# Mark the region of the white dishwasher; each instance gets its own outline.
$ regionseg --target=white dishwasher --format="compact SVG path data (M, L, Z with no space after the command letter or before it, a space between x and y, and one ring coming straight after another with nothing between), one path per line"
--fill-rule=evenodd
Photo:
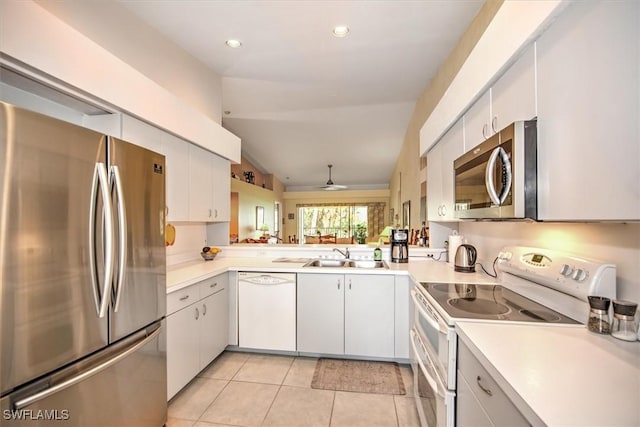
M258 349L289 351L296 351L296 273L278 273L238 272L238 311L239 347Z

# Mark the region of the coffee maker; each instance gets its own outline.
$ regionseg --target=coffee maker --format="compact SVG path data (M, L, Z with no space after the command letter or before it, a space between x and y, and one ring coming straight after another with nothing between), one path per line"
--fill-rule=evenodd
M404 229L392 229L390 235L391 257L391 261L397 263L408 263L408 230Z

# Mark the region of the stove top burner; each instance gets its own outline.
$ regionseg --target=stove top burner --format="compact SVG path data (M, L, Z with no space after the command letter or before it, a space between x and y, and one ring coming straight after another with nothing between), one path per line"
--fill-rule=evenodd
M491 300L479 299L475 298L452 298L447 301L448 304L456 308L470 313L486 315L503 315L511 311L510 308L505 305Z
M484 284L480 285L461 283L452 284L440 283L422 283L422 290L429 294L448 315L450 324L456 319L478 319L529 322L578 324L578 322L534 301L527 298L501 285L494 285Z

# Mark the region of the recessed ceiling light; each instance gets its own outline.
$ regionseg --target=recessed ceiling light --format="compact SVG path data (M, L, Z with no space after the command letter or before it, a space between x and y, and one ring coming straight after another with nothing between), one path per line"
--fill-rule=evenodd
M232 48L238 48L242 46L242 43L238 40L234 39L230 39L225 41L226 45Z
M342 25L334 27L333 32L334 36L339 37L344 37L348 34L350 30L349 27L348 27L344 25Z

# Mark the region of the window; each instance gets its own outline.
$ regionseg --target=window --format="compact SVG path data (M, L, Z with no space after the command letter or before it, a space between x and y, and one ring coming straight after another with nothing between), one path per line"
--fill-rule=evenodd
M368 206L362 206L350 205L332 206L329 205L325 206L315 206L299 207L298 211L299 225L299 235L304 237L306 243L319 243L314 239L320 236L335 236L336 238L349 239L354 238L354 242L359 242L363 243L367 235L367 218Z

